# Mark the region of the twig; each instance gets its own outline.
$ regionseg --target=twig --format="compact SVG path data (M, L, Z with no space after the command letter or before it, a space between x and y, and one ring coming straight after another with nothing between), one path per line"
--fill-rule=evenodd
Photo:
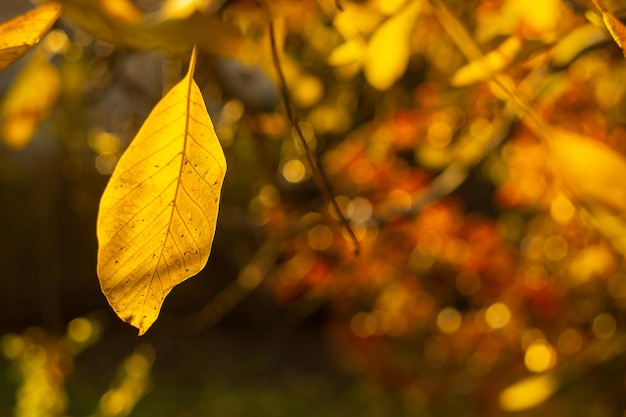
M305 157L318 187L327 201L330 203L336 213L340 223L347 233L350 241L352 242L355 255L359 255L360 251L360 245L356 236L349 222L338 204L331 186L329 182L323 173L321 166L311 150L303 134L299 125L298 120L291 107L291 102L278 51L274 25L271 17L269 20L269 31L273 62L279 79L279 87L288 119L293 126L300 143L304 151Z
M491 75L491 80L505 93L508 98L508 103L513 109L520 119L541 139L545 139L553 135L551 127L547 124L536 110L529 102L519 95L515 88L511 88L504 80L501 74L495 73L491 67L482 60L484 56L474 40L467 32L461 23L453 16L445 5L442 0L429 0L433 7L441 24L445 30L461 52L469 62L475 62L480 66L482 71Z
M194 334L210 328L216 324L245 298L260 286L270 270L282 252L284 240L282 236L270 235L253 256L244 268L239 271L238 277L217 294L211 302L207 304L200 310L185 317L185 327L187 332Z

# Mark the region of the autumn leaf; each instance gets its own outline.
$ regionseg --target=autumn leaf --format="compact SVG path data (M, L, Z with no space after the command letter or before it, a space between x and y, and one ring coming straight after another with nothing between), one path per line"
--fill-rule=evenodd
M335 66L342 66L346 65L357 64L357 68L360 69L361 62L365 53L365 44L361 39L355 38L349 40L335 48L330 54L327 60L328 65Z
M164 299L173 287L197 273L205 266L210 252L215 231L220 193L226 169L225 159L199 89L193 78L196 56L195 48L187 75L163 97L154 108L130 145L120 159L102 196L97 223L97 232L99 247L97 268L101 287L111 306L121 319L138 328L141 336L157 318Z
M22 148L30 142L42 120L46 118L55 104L61 89L61 79L57 68L48 61L45 57L38 55L25 67L4 96L0 109L0 119L2 123L0 127L0 135L7 146L16 149Z
M211 0L165 0L158 12L164 19L183 19L188 17L198 11L203 12L207 12L210 8L215 6Z
M465 86L473 83L491 78L492 74L500 72L508 66L513 60L522 47L522 42L520 38L516 36L511 36L503 42L499 47L479 58L479 60L471 62L457 70L451 80L451 85L456 86Z
M550 155L557 172L566 188L581 202L602 206L614 212L621 213L626 212L626 186L622 178L626 172L626 159L609 147L601 143L579 135L575 133L562 130L555 130L552 135L546 137Z
M607 40L607 35L603 29L593 24L586 24L574 29L557 42L553 50L551 56L551 64L558 69L564 67L570 63L580 54L584 51L598 44Z
M593 2L599 10L601 12L604 23L614 40L621 49L626 57L626 26L614 15L610 12L600 0L593 0Z
M43 34L52 26L59 16L61 8L57 3L47 3L0 25L0 71L6 68L18 59L33 46L37 43Z
M410 35L421 6L419 2L412 2L402 10L381 25L372 36L367 47L363 65L366 78L370 85L379 90L385 90L392 86L404 73L408 64L410 55Z
M188 9L183 6L188 2L168 1L161 9L144 15L131 0L59 0L63 5L63 15L92 35L116 46L140 49L162 49L174 53L186 53L194 44L199 49L209 53L244 59L251 52L249 43L243 37L238 27L231 22L227 22L212 13L202 13L204 0L192 0ZM181 8L170 13L177 2Z
M559 383L556 377L550 373L540 375L527 377L516 382L502 391L499 396L499 403L502 410L510 412L514 412L529 409L537 406L543 403L547 400L554 394L558 387Z

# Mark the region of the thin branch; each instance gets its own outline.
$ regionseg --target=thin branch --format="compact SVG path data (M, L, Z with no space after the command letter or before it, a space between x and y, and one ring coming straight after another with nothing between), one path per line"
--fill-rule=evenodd
M323 173L321 166L311 150L303 134L299 125L298 120L290 104L291 102L278 51L274 25L271 17L269 20L269 31L273 62L279 79L279 87L287 116L295 131L304 152L305 157L318 187L327 201L331 204L338 218L340 223L347 233L348 236L353 245L353 250L356 256L360 253L360 246L357 238L349 222L338 204L330 183Z
M277 235L269 235L244 268L239 271L238 277L217 294L211 302L207 304L200 310L186 316L184 322L187 333L195 334L212 327L262 284L274 264L283 251L284 237Z
M534 107L518 93L515 87L510 87L501 74L494 72L492 68L483 60L484 56L480 49L461 23L452 15L442 0L429 0L436 13L440 23L461 52L469 62L476 62L485 73L491 75L491 79L506 95L508 99L508 103L516 113L521 120L541 139L545 139L553 136L552 129L543 119Z

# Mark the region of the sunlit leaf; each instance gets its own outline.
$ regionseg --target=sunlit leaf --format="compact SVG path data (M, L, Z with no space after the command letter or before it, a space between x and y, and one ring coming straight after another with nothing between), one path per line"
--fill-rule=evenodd
M405 4L407 0L377 0L377 6L383 14L387 15L391 15L395 13Z
M563 2L559 0L547 0L532 2L525 0L509 0L499 3L498 7L489 8L489 11L478 19L476 31L476 39L480 42L486 42L500 36L509 36L516 33L528 39L542 39L549 40L555 36L555 30L559 24L563 22Z
M147 37L139 31L144 19L142 13L128 0L61 0L63 7L63 16L86 31L102 40L116 45L133 46L139 47L143 43L150 48Z
M226 169L225 159L199 89L192 77L196 58L194 53L186 76L164 96L155 107L118 163L101 199L97 225L99 247L98 256L98 274L102 290L118 316L138 329L142 335L157 318L164 299L173 287L199 272L206 264L211 248L216 224L221 188Z
M499 397L499 404L502 409L510 412L519 411L535 407L541 404L551 397L558 387L558 383L553 374L544 374L542 375L534 376L523 379L515 383L502 391Z
M52 26L59 16L61 8L57 3L48 3L33 10L18 16L11 20L0 25L0 70L3 70L19 58L34 45L35 45L46 31Z
M601 245L595 245L582 250L573 257L568 264L569 279L571 285L575 285L584 283L597 276L606 276L606 272L613 266L614 262L612 254L608 247Z
M623 215L613 213L599 206L591 208L589 211L585 210L582 211L584 218L588 219L590 224L592 224L594 228L607 238L613 249L626 257L626 221Z
M232 22L227 22L212 14L199 12L198 5L202 0L193 1L192 9L185 9L171 16L161 10L145 15L129 0L60 0L63 5L64 16L92 35L116 46L143 49L161 49L182 54L196 44L200 51L232 57L241 58L252 52L239 29Z
M383 16L373 10L369 7L361 6L354 4L348 3L342 13L338 13L334 19L333 24L341 35L347 40L357 38L370 33L378 26Z
M365 54L365 45L363 41L357 38L346 41L346 42L338 46L332 51L327 59L327 63L332 66L340 66L354 64L360 64Z
M615 16L607 9L601 0L592 0L602 14L603 21L614 40L617 44L622 50L626 57L626 26Z
M128 0L100 0L96 2L104 14L110 19L125 24L139 24L144 19L142 14L133 3Z
M502 43L499 47L483 56L477 61L473 61L462 67L454 74L451 80L451 84L455 86L463 86L473 84L473 83L491 78L492 74L499 72L508 66L513 60L522 47L522 43L521 39L515 36L511 36Z
M411 50L410 35L420 8L420 2L412 2L402 10L381 25L372 36L367 47L364 63L364 72L368 82L375 88L379 90L386 90L404 74L409 60Z
M186 18L197 11L206 12L214 1L211 0L166 0L159 10L160 15L164 18L169 19L181 19Z
M102 396L98 402L98 412L91 415L106 416L125 416L130 415L141 398L145 396L149 388L150 376L155 358L155 352L151 345L144 344L139 346L134 352L126 357L120 365L118 369L116 378L112 382L111 387Z
M578 199L584 203L589 203L603 206L616 212L622 213L626 212L626 185L623 179L626 174L626 159L607 146L572 132L558 130L548 138L549 151L557 172L566 188Z
M552 65L558 68L567 65L579 54L583 51L601 42L606 41L607 37L606 32L602 29L592 24L587 24L576 28L569 33L557 43L552 52L552 56L551 61Z
M57 68L46 59L37 55L23 70L4 96L0 109L0 118L3 122L0 126L0 135L4 143L11 148L18 149L27 145L35 134L40 123L50 112L58 97L61 87L61 81Z

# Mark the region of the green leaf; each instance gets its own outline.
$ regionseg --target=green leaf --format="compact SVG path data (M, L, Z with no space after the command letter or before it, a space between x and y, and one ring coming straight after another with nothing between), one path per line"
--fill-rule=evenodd
M199 89L193 78L196 55L194 48L188 74L168 92L154 108L117 165L101 199L97 225L98 249L98 274L101 287L111 306L121 319L138 328L141 336L156 320L165 297L175 285L198 273L207 263L215 231L221 189L226 170L226 162Z

